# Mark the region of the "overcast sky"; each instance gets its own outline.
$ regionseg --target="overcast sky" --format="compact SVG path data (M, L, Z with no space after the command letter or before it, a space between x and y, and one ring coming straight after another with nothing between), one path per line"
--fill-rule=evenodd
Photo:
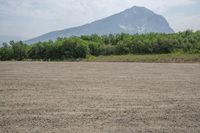
M27 38L31 38L51 31L58 30L80 25L91 22L97 19L103 18L110 15L117 13L133 6L143 6L148 8L159 14L163 15L168 21L171 27L176 31L182 31L187 29L200 30L200 0L0 0L0 35L22 36Z

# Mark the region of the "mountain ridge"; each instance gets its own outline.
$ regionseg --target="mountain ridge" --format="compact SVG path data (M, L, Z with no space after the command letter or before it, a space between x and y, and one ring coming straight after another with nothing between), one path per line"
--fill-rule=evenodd
M161 15L157 14L150 10L144 7L133 6L133 7L127 9L123 11L107 17L94 21L90 23L75 27L73 27L61 30L54 31L47 33L35 38L25 41L26 43L30 44L35 43L41 41L55 40L56 38L61 37L77 36L84 35L97 34L101 35L112 34L123 33L121 32L132 34L140 34L153 32L164 33L172 33L174 32L172 28L169 25L166 19Z

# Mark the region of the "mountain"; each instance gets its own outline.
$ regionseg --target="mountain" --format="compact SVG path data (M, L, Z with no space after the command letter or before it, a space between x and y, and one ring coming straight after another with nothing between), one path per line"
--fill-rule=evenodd
M12 40L17 41L26 39L24 38L26 37L16 36L12 36L4 35L0 35L0 47L5 41L7 43Z
M161 33L172 33L174 32L172 28L171 29L167 21L163 16L159 15L144 7L137 7L135 6L126 10L116 14L100 20L95 21L91 23L76 27L62 30L58 31L54 31L26 41L26 43L32 44L33 43L41 41L54 40L59 37L68 37L73 35L78 36L82 35L97 34L101 35L108 34L114 34L124 32L124 33L135 34L139 33L138 34L154 32Z

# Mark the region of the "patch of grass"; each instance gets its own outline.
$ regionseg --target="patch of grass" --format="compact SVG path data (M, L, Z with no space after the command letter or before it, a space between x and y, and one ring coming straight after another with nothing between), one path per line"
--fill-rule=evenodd
M93 57L89 57L84 61L95 62L149 62L166 63L200 63L200 54L185 54L177 53L175 54L161 54L143 55L134 55L130 54L128 55L119 55L103 56Z

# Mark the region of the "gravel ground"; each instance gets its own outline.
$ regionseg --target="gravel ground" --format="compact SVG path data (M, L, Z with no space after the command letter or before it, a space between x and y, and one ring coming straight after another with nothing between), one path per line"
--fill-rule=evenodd
M150 63L103 63L71 62L0 62L0 132L20 133L27 132L40 133L38 132L89 133L132 133L137 132L168 133L195 133L200 132L200 64Z

